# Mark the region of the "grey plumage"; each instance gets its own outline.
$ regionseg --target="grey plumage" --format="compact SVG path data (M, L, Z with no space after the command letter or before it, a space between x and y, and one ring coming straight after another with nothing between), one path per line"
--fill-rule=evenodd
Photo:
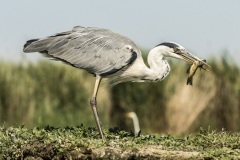
M89 27L87 28L78 26L73 28L73 30L56 34L42 39L37 39L29 40L24 46L23 52L39 52L45 54L50 57L63 61L75 67L87 70L89 72L96 75L105 76L112 74L132 64L137 57L137 54L142 54L134 43L128 38L120 34L111 31L106 29L93 28ZM126 47L129 45L131 46L130 48Z

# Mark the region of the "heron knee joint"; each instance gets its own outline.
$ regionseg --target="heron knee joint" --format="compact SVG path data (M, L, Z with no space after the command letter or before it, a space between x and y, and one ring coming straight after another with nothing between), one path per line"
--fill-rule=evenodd
M92 97L90 100L91 107L93 105L96 105L96 97Z

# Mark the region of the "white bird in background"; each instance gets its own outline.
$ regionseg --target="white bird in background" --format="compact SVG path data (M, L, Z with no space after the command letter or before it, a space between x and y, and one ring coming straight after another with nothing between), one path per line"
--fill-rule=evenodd
M183 60L192 63L197 60L202 62L202 60L185 50L186 49L177 43L169 42L164 42L154 47L148 54L148 63L150 68L145 65L140 50L132 40L121 34L113 32L107 29L102 29L98 28L75 26L72 30L56 34L48 37L37 39L33 39L26 42L23 51L27 53L30 52L39 52L47 56L66 63L77 68L83 69L94 75L96 79L95 85L92 97L90 101L91 106L95 119L99 133L101 138L104 138L97 111L97 101L96 99L100 83L103 78L108 78L113 85L123 82L129 81L142 82L148 81L149 82L161 81L170 73L170 67L168 63L163 57L171 57ZM204 62L205 65L208 65Z
M140 131L140 127L138 118L136 113L134 112L128 112L127 111L126 116L132 120L135 134L137 135Z

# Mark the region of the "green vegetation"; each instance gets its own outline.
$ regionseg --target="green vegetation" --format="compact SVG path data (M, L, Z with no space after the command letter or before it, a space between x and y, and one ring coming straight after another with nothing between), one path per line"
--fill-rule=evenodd
M194 135L190 135L184 138L176 138L170 135L142 135L134 136L133 133L120 130L118 128L106 129L104 131L106 139L102 140L98 138L98 131L94 128L86 128L82 125L77 127L55 128L49 126L41 129L38 128L28 129L24 127L13 128L11 127L6 129L1 127L0 132L0 141L1 145L0 152L3 156L3 158L18 159L22 159L26 158L31 159L38 159L36 158L48 159L125 159L129 158L133 159L146 158L157 159L161 158L170 159L240 159L240 133L230 133L223 131L220 132L208 131L202 129Z
M240 71L239 67L225 56L221 58L217 60L212 58L209 63L212 68L211 72L197 71L193 81L193 86L186 85L187 76L186 71L188 65L180 61L170 61L172 70L169 76L161 82L155 83L122 83L110 89L106 82L100 91L98 99L98 107L101 120L104 128L117 126L122 129L105 129L106 140L102 141L98 138L96 130L92 128L86 128L78 124L90 127L95 127L95 123L89 103L95 80L93 76L84 71L76 69L70 66L47 61L39 61L35 63L21 62L23 63L0 62L0 127L0 151L3 156L20 159L26 156L39 157L50 156L44 159L60 158L76 157L80 154L86 158L100 155L96 153L106 153L118 155L123 155L135 158L139 156L148 157L146 150L156 157L167 156L179 158L179 154L186 158L197 157L201 159L221 158L230 159L240 159L239 155L240 137L239 133L240 129ZM136 137L129 131L133 130L132 121L126 117L126 112L134 111L138 116L142 132L141 136ZM216 132L202 130L198 131L201 127L207 129L210 125ZM176 138L170 135L174 135L186 138ZM171 134L159 136L166 133ZM26 127L16 127L22 125ZM54 128L44 126L54 126Z
M113 88L112 95L114 97L112 106L113 108L112 117L116 118L117 126L126 126L127 129L131 124L124 120L122 112L135 111L140 118L141 127L148 133L163 132L178 134L188 134L196 131L201 127L207 128L209 126L219 131L223 128L230 131L240 131L240 126L238 122L240 121L240 71L239 67L225 56L223 56L218 60L212 58L209 62L212 69L209 73L202 70L198 71L197 72L193 79L193 86L186 85L187 76L186 73L187 65L178 61L171 62L171 72L167 78L161 82L157 83L129 83L121 84Z
M171 72L165 80L155 83L125 83L117 85L110 89L106 83L100 91L98 98L98 107L100 116L103 126L108 127L118 126L128 131L133 129L132 122L124 114L133 110L138 116L143 134L156 133L172 133L178 135L186 135L196 131L201 127L206 128L209 126L219 131L223 128L229 131L240 131L240 125L237 124L240 120L240 79L239 75L240 71L239 67L225 56L221 58L217 60L212 58L209 63L213 69L209 72L198 70L193 80L193 86L186 85L187 76L186 71L188 64L181 61L170 61L171 65ZM87 126L96 126L89 105L89 100L92 94L95 78L83 70L79 70L67 65L53 61L46 60L33 63L24 62L15 64L16 63L0 62L0 124L6 127L24 125L28 127L43 127L49 125L57 127L72 126L76 126L82 123Z
M23 124L29 127L37 126L41 127L46 125L63 126L70 124L75 126L83 123L87 125L91 125L91 120L84 115L91 115L91 110L89 106L89 100L92 90L92 84L94 84L94 79L87 73L65 65L46 61L40 61L35 64L27 63L28 64L23 63L17 64L4 62L0 62L0 123L6 126L19 125ZM99 105L107 105L107 101ZM77 118L81 121L76 121ZM94 121L92 123L94 126Z

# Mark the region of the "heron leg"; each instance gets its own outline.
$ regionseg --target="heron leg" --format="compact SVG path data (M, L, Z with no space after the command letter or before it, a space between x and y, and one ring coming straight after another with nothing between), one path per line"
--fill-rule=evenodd
M102 78L101 77L97 75L96 78L96 80L94 90L93 95L90 101L90 103L94 116L97 126L99 134L102 139L104 139L104 137L101 126L97 110L97 100L96 100L99 87L99 85L101 81Z

